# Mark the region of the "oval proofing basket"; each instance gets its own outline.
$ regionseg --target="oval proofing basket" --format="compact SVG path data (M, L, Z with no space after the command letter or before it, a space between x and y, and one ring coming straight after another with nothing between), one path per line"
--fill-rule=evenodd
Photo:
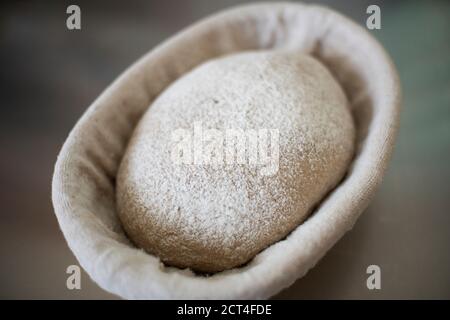
M390 59L380 44L365 30L336 12L323 7L286 3L241 6L218 13L191 26L167 40L144 56L121 75L87 110L70 133L58 157L53 178L52 197L57 218L68 244L84 269L105 290L129 299L258 299L272 296L301 277L350 229L366 206L380 182L391 154L399 120L400 92L398 76ZM208 277L196 275L190 271L166 267L157 258L133 246L123 232L115 208L115 176L127 143L137 122L155 98L172 82L199 64L218 56L249 50L277 50L281 49L309 53L323 62L341 84L350 102L357 130L357 151L347 176L304 223L300 225L285 239L274 244L261 252L244 267L218 273Z

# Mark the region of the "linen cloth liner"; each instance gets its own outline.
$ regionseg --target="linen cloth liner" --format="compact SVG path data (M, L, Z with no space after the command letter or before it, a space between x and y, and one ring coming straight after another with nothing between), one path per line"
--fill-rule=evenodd
M240 6L220 12L192 25L156 47L130 67L101 94L86 111L68 136L57 159L52 186L52 198L57 218L69 246L84 269L105 290L128 299L259 299L272 296L301 277L349 230L366 207L376 188L380 183L392 151L398 125L401 98L399 80L392 62L382 47L366 30L332 10L320 6L286 3L265 3ZM129 138L137 122L158 94L176 79L194 67L211 58L247 50L277 50L281 49L313 54L326 65L343 87L350 102L357 130L357 153L346 177L336 189L329 194L311 216L285 239L265 249L244 267L226 271L207 277L196 275L189 271L166 267L157 258L133 246L123 232L115 210L115 176Z

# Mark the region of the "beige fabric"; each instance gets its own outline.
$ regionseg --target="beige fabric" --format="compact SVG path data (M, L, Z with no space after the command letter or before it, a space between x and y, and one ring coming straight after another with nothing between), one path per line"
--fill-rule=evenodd
M129 143L118 172L116 182L116 200L118 213L125 231L135 244L172 266L210 273L242 266L263 249L283 238L304 220L311 211L343 177L353 156L354 142L354 125L346 97L340 86L327 69L318 60L295 51L261 50L229 55L209 61L182 76L158 97L141 119ZM238 134L229 139L224 135L230 131ZM214 148L214 157L209 159L210 150ZM224 158L232 154L231 162ZM236 160L238 151L242 159Z
M288 286L308 271L354 223L364 209L380 182L392 150L399 119L400 99L399 81L394 67L383 49L368 32L337 13L321 7L287 3L244 6L219 13L188 28L157 47L132 66L109 87L87 110L68 137L57 160L53 181L53 202L58 221L70 247L85 270L103 288L125 298L149 299L202 298L267 298ZM246 267L216 274L208 278L194 275L190 272L164 267L157 258L133 247L124 235L115 210L115 178L121 158L134 127L149 105L164 88L187 71L207 60L221 55L248 50L260 50L269 48L297 50L314 55L327 66L339 81L349 99L356 124L357 136L356 156L345 180L323 201L314 214L298 227L285 239L260 252Z

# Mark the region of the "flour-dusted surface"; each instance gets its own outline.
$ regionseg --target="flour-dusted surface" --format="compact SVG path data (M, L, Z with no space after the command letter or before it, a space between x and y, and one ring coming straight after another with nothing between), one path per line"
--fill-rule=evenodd
M244 264L263 249L284 237L306 218L313 208L343 178L353 154L354 138L354 125L344 93L327 69L317 59L295 52L265 51L239 54L207 62L181 78L164 91L151 106L138 125L130 141L118 173L116 197L120 219L129 237L138 245L170 265L206 272L217 272ZM250 158L253 152L249 143L245 144L246 163L225 163L225 157L214 164L190 163L176 163L171 156L177 142L172 137L177 129L189 130L194 137L194 123L224 132L228 129L239 129L245 131L267 129L278 130L279 162L270 175L261 174L263 164L250 165Z

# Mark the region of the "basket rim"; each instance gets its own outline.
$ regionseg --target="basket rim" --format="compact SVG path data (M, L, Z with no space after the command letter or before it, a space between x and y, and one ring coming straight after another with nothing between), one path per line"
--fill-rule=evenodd
M287 3L266 3L240 6L222 11L196 23L170 38L141 58L112 83L87 110L72 130L64 144L56 162L52 185L52 201L61 229L69 246L89 276L104 289L121 297L133 299L251 299L268 298L291 284L306 273L354 224L380 183L392 152L399 122L401 95L398 75L391 60L381 45L364 29L335 11L321 6ZM361 126L367 131L348 176L322 203L313 215L300 225L285 239L274 244L260 253L245 267L221 272L210 277L196 276L190 271L164 267L157 258L133 247L120 233L114 213L114 199L107 195L101 218L86 203L97 198L87 186L94 185L103 178L114 175L115 165L101 162L90 162L106 176L97 181L88 181L80 178L79 171L81 165L86 165L88 146L104 138L99 124L115 121L126 113L127 123L136 123L154 97L176 78L197 64L225 53L248 50L255 46L260 50L301 45L305 51L322 50L320 54L327 55L327 46L338 48L343 38L346 42L339 48L352 58L351 62L374 72L362 90L373 102L369 121ZM185 53L195 49L194 44L199 41L210 42L214 35L215 47L203 57L191 60ZM158 73L158 65L169 65L169 59L180 58L167 74ZM127 141L124 134L115 148L123 151ZM301 25L317 28L311 36L311 29L296 30ZM130 103L129 92L134 92L136 96ZM221 47L222 40L233 45ZM257 33L263 31L272 30L269 34ZM234 40L237 30L243 30ZM353 99L356 105L358 96Z

